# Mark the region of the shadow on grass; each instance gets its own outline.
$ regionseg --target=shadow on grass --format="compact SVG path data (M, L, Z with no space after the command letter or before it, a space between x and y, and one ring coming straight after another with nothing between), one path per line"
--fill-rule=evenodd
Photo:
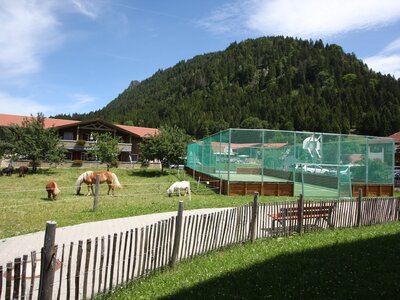
M164 171L165 172L161 172L161 170L150 170L142 169L144 170L132 171L128 174L131 176L144 177L150 178L155 177L159 177L163 176L168 175L168 173Z
M283 255L254 266L200 284L189 289L183 290L176 294L166 297L162 299L393 299L398 298L400 291L400 234L370 239L346 244L342 244L289 255Z
M54 200L52 199L47 198L49 197L41 197L43 198L39 198L44 201L53 202L57 201L58 198Z
M54 171L54 170L50 168L48 169L36 169L38 170L34 173L31 169L29 170L27 175L25 176L33 175L37 174L38 176L39 174L42 175L50 176L55 174L58 173Z

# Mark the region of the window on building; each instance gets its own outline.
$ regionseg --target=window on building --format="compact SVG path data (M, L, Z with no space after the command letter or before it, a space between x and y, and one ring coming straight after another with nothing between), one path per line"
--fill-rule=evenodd
M94 155L90 152L86 152L82 153L82 160L87 161L97 161L96 156Z
M65 155L65 160L72 160L72 152L68 151Z
M63 135L63 139L66 140L73 140L73 132L64 132Z

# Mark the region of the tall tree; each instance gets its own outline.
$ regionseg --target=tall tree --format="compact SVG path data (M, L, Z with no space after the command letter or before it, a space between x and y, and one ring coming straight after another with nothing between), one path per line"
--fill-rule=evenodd
M96 142L93 144L92 149L93 153L101 163L105 163L107 166L107 171L109 171L110 167L116 165L118 160L118 156L121 152L118 147L119 139L113 136L109 132L105 133L96 133L93 135Z
M17 159L22 157L26 159L31 160L33 171L36 172L40 162L59 163L63 161L65 156L65 150L61 141L54 128L45 128L44 123L44 116L42 113L38 113L36 117L25 118L21 125L14 125L4 130L5 138L1 143L2 152L7 152L12 155L13 159Z
M182 164L186 155L186 150L187 144L190 140L190 137L181 129L175 126L174 127L166 126L162 126L158 134L151 136L147 137L141 145L142 156L144 160L160 160L162 167L162 173L165 167L167 167L171 164Z

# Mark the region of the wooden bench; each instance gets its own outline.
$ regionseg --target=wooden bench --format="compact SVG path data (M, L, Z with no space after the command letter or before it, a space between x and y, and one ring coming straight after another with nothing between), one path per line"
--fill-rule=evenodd
M332 211L336 204L324 204L322 205L318 205L304 206L303 213L303 221L309 219L315 219L314 225L317 225L317 221L323 220L327 222L328 227L333 227L331 220ZM299 214L298 207L287 207L285 208L281 208L279 213L275 214L268 215L272 218L272 230L276 229L275 228L275 223L279 222L285 230L286 226L286 222L290 220L296 220L299 218Z

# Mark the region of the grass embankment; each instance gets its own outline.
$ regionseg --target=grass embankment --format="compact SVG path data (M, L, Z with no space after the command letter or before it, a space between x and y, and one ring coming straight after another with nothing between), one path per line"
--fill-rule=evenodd
M75 195L75 183L78 176L86 170L77 168L65 169L56 169L41 170L36 174L29 174L24 178L20 178L15 174L10 177L4 176L0 177L0 238L2 238L44 230L46 221L51 220L56 221L58 227L100 220L177 210L178 202L182 198L185 202L185 210L203 208L239 206L252 200L252 196L240 197L234 197L220 196L201 184L197 190L197 184L189 176L182 173L178 174L175 170L170 170L164 175L158 170L152 170L112 169L111 171L117 174L119 180L123 186L122 190L116 190L115 197L107 196L107 184L102 184L100 188L99 209L93 213L93 197ZM168 197L166 191L170 184L178 180L191 180L193 193L191 202L187 197ZM61 193L56 201L48 200L45 185L50 180L54 180L60 185ZM83 183L81 193L87 193L86 185Z
M356 229L345 229L331 230L299 236L258 241L256 243L237 246L178 264L175 268L152 275L112 294L109 298L114 299L309 299L396 299L400 291L400 259L398 254L400 250L400 223L390 223Z

